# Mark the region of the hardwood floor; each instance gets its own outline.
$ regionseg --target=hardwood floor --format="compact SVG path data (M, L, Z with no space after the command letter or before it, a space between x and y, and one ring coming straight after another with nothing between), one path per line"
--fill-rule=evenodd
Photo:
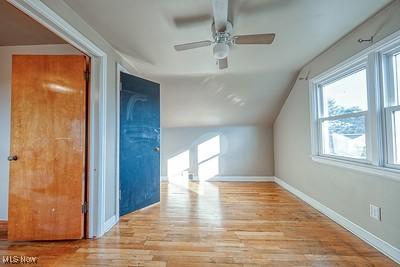
M5 221L1 220L0 223L0 240L7 240L8 223L9 222Z
M16 242L0 241L0 255L20 255L39 256L39 266L99 266L206 267L210 266L229 267L298 266L397 266L395 263L326 217L304 203L274 183L191 183L180 185L169 183L162 183L162 204L122 217L120 223L102 238L97 240L64 241L54 242Z

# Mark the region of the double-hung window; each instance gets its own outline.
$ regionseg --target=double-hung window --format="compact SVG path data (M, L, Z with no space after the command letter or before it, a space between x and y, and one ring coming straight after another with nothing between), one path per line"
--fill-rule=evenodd
M400 168L400 46L383 53L382 60L384 73L383 78L384 82L383 86L385 95L384 98L384 111L386 134L387 166L396 168Z
M324 73L310 80L310 93L312 153L313 159L318 161L375 173L385 175L390 174L391 177L400 177L400 31L379 42Z
M320 150L321 154L337 157L351 158L359 160L367 160L366 122L368 107L367 102L367 86L366 67L363 65L342 74L333 80L319 85L319 90L320 104L318 124L320 135Z

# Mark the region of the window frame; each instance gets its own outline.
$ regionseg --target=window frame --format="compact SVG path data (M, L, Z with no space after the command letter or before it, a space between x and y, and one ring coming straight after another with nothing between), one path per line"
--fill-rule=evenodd
M387 161L385 162L385 166L392 168L399 169L400 171L400 164L396 164L395 161L395 154L396 152L394 148L395 146L395 132L393 128L394 122L394 114L396 111L400 111L400 107L398 104L397 106L387 107L385 108L385 112L386 134L386 140L387 146L386 144Z
M393 125L394 125L394 114L396 111L400 111L400 96L396 94L398 94L400 88L397 88L398 85L395 82L396 78L399 79L399 78L395 72L394 59L395 56L400 56L400 41L380 51L381 55L382 82L382 86L384 94L383 99L383 109L385 128L384 135L385 145L384 147L386 156L385 160L384 165L389 168L400 169L400 163L398 164L395 163L395 148L394 150L395 142L395 137Z
M365 111L329 116L324 116L324 111L323 88L324 86L335 82L350 76L360 71L365 69L367 73L367 60L363 58L345 69L336 71L325 77L315 85L315 91L318 104L317 105L317 126L318 134L317 132L318 144L318 155L338 159L343 159L363 163L369 163L370 147L369 145L370 141L369 127L368 120L368 109ZM367 155L365 159L349 157L331 154L324 153L324 149L322 131L322 126L325 121L329 121L347 118L362 117L360 116L365 116L365 133L366 151ZM367 100L368 98L368 88L367 90ZM366 74L366 80L368 75Z
M393 103L394 96L394 69L390 62L390 58L400 53L400 31L392 34L324 72L309 80L309 93L310 115L311 137L311 158L315 161L322 163L333 165L388 177L400 180L400 164L394 164L394 131L392 122L393 118L393 111L400 111L400 102L395 106L388 106L388 102ZM367 152L366 159L361 159L323 153L323 142L321 128L322 122L327 120L327 118L355 117L355 114L359 116L365 115L365 136ZM367 88L367 111L333 116L323 117L321 112L323 103L321 90L324 85L334 82L366 68Z

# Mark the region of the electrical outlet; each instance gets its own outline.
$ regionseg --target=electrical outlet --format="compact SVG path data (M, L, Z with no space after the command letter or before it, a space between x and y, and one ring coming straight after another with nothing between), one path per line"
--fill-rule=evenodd
M381 221L381 208L376 206L372 204L370 204L370 217L379 221Z

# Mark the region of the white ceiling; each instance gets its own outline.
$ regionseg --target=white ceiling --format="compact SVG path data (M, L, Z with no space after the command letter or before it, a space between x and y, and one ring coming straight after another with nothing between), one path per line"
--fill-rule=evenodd
M271 46L253 45L234 47L229 56L229 69L219 71L212 56L211 46L178 53L173 49L173 45L188 42L207 40L211 38L211 20L178 27L173 20L192 16L205 17L212 14L211 0L84 0L63 0L72 8L123 55L132 62L143 76L160 82L162 90L162 126L169 127L225 125L272 123L288 90L290 84L301 67L377 11L390 2L389 0L229 0L234 12L233 21L235 34L276 33L275 41Z
M62 44L66 43L65 41L25 14L17 9L6 1L0 0L0 46L29 45L54 44Z

